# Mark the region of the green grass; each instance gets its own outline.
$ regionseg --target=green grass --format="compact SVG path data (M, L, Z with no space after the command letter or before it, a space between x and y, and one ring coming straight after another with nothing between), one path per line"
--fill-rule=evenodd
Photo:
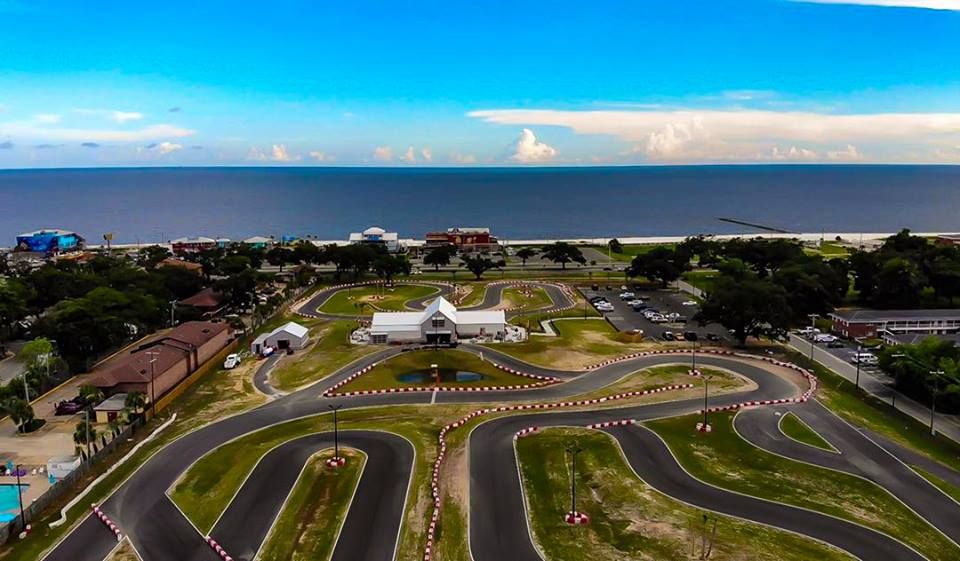
M605 433L580 429L550 429L539 434L518 440L517 447L533 532L547 559L555 561L605 561L611 559L654 559L658 561L689 561L691 545L695 544L698 560L702 545L702 511L660 494L638 479L622 456L614 440ZM847 554L817 542L790 533L728 517L709 514L718 521L711 561L750 559L758 561L851 560ZM569 464L564 449L573 441L583 450L578 457L578 509L590 515L590 525L571 528L561 517L569 508Z
M359 304L365 302L386 310L402 311L406 309L405 303L412 299L428 296L440 292L437 288L432 286L399 284L392 288L384 288L376 286L366 286L337 291L318 309L324 313L340 315L361 315ZM362 315L371 315L374 311L371 305L363 306ZM382 294L383 298L377 296Z
M332 555L338 533L347 514L350 501L359 481L365 461L363 454L344 448L340 453L347 461L346 465L335 470L327 467L324 462L332 453L320 454L311 459L299 478L263 547L258 559L265 561L326 561Z
M696 270L685 272L682 276L683 280L684 280L695 287L706 292L710 292L713 288L714 283L719 274L717 271L709 271Z
M958 502L960 502L960 488L957 487L937 476L917 466L912 465L911 468L943 492Z
M571 319L553 323L553 327L558 333L558 337L532 336L526 342L489 345L497 350L533 364L565 368L578 368L595 363L606 358L614 357L645 348L631 335L618 333L610 324L602 320Z
M931 436L926 425L901 412L894 410L889 404L856 389L853 384L818 363L809 360L806 355L789 349L784 353L782 358L815 372L820 380L820 388L816 396L823 404L852 424L874 431L900 444L925 455L955 470L960 471L960 444L942 436Z
M306 352L282 359L271 375L271 383L275 388L285 391L290 391L305 384L319 380L363 356L380 350L378 346L352 344L349 339L350 334L357 327L353 320L342 320L318 325L313 332L313 336L319 337L319 341Z
M398 381L397 377L404 374L421 372L432 373L431 365L436 364L442 375L459 371L473 372L484 375L482 379L474 381L442 381L439 385L443 387L459 387L498 385L512 386L530 384L536 380L515 375L496 368L490 363L471 353L447 349L434 351L430 350L413 351L394 356L379 364L371 370L340 388L340 392L402 387L431 386L435 384L429 381L410 383Z
M930 525L877 485L860 478L787 459L756 448L738 436L732 427L733 413L724 413L711 416L714 431L704 435L693 430L697 417L687 416L651 422L647 425L664 439L682 466L695 477L722 488L810 509L862 524L893 536L909 544L933 561L957 560L960 549Z
M501 298L507 303L509 308L516 308L520 311L532 311L552 306L553 302L547 293L542 287L535 286L522 287L510 287L504 289Z
M780 430L787 436L797 441L813 447L833 452L835 449L815 431L794 414L788 412L781 417L779 424Z
M635 256L648 253L654 249L659 247L674 248L678 244L672 243L667 243L659 244L654 243L650 244L639 244L623 245L621 253L611 252L610 255L615 261L626 262L631 262ZM605 246L596 246L596 250L606 253L608 248Z

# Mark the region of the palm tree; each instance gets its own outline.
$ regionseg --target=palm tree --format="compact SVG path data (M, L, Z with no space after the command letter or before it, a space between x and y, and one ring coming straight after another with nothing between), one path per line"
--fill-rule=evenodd
M102 390L92 385L84 385L79 388L79 394L84 400L86 404L91 404L98 403L103 400L104 396Z
M124 406L136 413L141 413L146 405L146 395L142 392L129 392L125 399Z
M4 404L4 408L18 428L18 432L25 433L34 419L35 415L30 403L23 399L19 398L11 398Z
M77 424L73 436L74 443L83 445L95 442L97 435L97 430L93 425L85 420L82 420Z

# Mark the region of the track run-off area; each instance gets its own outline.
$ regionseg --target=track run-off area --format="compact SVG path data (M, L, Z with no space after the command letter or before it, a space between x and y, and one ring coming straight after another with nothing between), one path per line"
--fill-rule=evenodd
M467 538L471 561L539 561L546 558L531 529L517 446L518 439L533 438L550 427L572 427L603 431L615 440L635 476L658 492L696 508L782 530L832 546L862 560L920 561L929 558L897 537L830 514L729 490L702 480L687 471L662 438L643 423L703 413L704 398L681 393L700 382L692 375L687 382L595 397L601 391L649 369L688 363L688 351L637 352L584 369L562 370L529 364L491 347L461 344L459 350L475 354L504 370L550 382L523 389L407 388L338 393L343 384L404 352L389 346L360 358L311 385L287 394L277 394L260 407L227 417L183 435L154 453L97 508L115 525L144 561L256 560L306 465L320 452L333 449L334 432L325 430L290 439L266 451L257 461L208 533L197 528L171 498L171 491L190 468L213 451L266 428L330 413L331 405L343 406L341 412L391 406L469 406L472 412L438 427L429 484L430 507L417 523L425 528L417 556L425 561L436 559L436 539L444 517L442 490L451 434L465 440L468 476ZM787 459L862 478L878 486L935 529L960 554L960 504L909 467L918 463L913 453L875 438L841 419L816 399L817 378L802 368L762 356L707 349L697 353L697 366L729 372L743 380L745 389L709 396L710 413L735 412L733 428L750 445ZM408 502L416 484L414 472L419 452L412 442L386 425L373 429L341 429L338 442L367 456L330 557L335 560L389 561L396 558ZM90 513L42 558L51 561L101 561L109 556L118 540L98 516ZM367 285L343 285L320 290L296 307L301 316L328 319L358 319L360 314L326 313L323 307L340 292ZM826 451L792 439L783 432L780 422L789 411L834 448ZM561 283L522 281L545 291L552 303L537 313L562 312L577 305L573 291ZM405 309L422 309L437 295L457 302L454 284L427 281L403 283L429 287L434 291L404 302ZM463 309L498 307L505 290L519 282L489 282L480 301ZM255 386L262 387L271 362L257 370ZM960 476L948 470L943 478Z

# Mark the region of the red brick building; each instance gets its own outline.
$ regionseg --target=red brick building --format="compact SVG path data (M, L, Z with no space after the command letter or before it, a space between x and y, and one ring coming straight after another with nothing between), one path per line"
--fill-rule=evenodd
M455 246L462 252L476 252L495 251L499 249L499 243L497 238L492 236L488 228L475 228L455 227L448 229L444 232L431 232L426 234L426 247L428 248L451 244Z
M832 321L832 331L847 338L878 337L883 332L894 334L946 334L960 332L960 310L954 309L904 310L886 310L856 309L854 310L839 310L829 315Z

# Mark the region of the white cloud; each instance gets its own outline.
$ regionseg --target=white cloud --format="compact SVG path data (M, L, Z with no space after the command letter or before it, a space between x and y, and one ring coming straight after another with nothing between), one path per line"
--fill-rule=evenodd
M293 155L289 154L284 144L274 144L272 147L270 160L280 162L286 162L297 161L302 158L298 155Z
M308 155L313 159L320 162L332 162L336 160L335 156L328 154L323 151L316 150L318 151L311 151Z
M862 160L863 157L855 146L848 144L843 150L829 151L827 153L827 157L829 160L840 161L853 161Z
M815 151L804 148L799 148L793 145L788 149L782 149L778 146L774 146L767 152L761 153L757 155L757 160L784 161L815 161L820 158L819 154Z
M421 155L424 160L428 162L431 162L433 157L431 149L429 147L425 147L421 149Z
M401 160L410 163L416 163L416 156L413 146L409 146L405 153L398 157Z
M838 146L868 147L871 154L882 154L886 161L903 161L906 154L905 146L920 145L929 150L955 145L960 139L960 113L908 113L840 114L790 111L750 110L599 110L595 111L513 110L472 111L469 116L496 124L529 126L534 125L566 127L581 135L607 135L617 137L633 146L632 155L643 154L650 160L671 162L750 160L774 146L801 146L830 160L829 151L836 151L835 159L863 158L859 151L837 150Z
M262 161L267 161L267 156L262 150L257 147L251 147L250 151L249 151L247 156L247 160Z
M125 123L129 121L139 120L143 118L143 114L138 112L112 111L111 118L115 121L119 123Z
M195 131L171 125L163 124L153 125L139 129L131 130L114 130L71 128L52 128L45 126L38 126L36 121L27 122L0 122L0 135L47 141L78 142L90 141L105 142L146 142L168 138L180 138L193 135Z
M61 120L61 115L57 114L38 114L34 116L35 122L39 124L58 124Z
M451 155L451 159L454 163L461 164L473 164L477 162L476 157L472 154L462 154L458 152Z
M388 146L379 146L375 148L373 156L374 159L380 161L388 161L392 160L393 156L393 149Z
M176 151L180 150L184 147L180 144L164 141L157 146L157 150L162 154L167 154Z
M549 161L555 158L557 154L556 149L538 140L532 130L525 128L521 131L519 138L511 148L512 153L507 158L520 163L536 163Z
M799 2L825 4L835 4L858 5L886 7L919 8L923 9L953 11L960 11L960 0L793 0Z

